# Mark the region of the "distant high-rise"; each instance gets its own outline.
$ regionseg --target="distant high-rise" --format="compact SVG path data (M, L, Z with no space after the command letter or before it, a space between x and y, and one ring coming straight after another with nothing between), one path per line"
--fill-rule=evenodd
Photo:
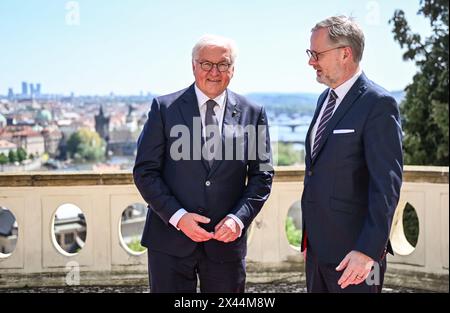
M13 100L14 96L14 93L12 88L8 88L8 98L9 100Z
M29 84L30 94L32 98L34 95L34 84L31 83Z
M27 96L28 94L28 86L27 82L22 82L22 96Z
M41 94L41 83L37 83L35 91L35 95L40 96Z

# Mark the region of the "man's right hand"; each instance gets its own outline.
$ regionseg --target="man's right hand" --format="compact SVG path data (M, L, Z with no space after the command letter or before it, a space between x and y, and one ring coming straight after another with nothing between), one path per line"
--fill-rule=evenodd
M207 241L213 238L214 234L208 232L198 225L202 223L206 224L210 222L210 219L204 216L193 213L185 213L179 221L177 227L187 236L192 240L196 242L202 242Z

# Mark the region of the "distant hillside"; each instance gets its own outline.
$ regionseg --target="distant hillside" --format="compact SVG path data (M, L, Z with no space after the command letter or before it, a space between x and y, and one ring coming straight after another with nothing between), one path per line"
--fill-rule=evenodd
M312 115L315 109L318 96L317 94L289 93L252 93L247 95L248 98L258 104L263 105L268 112L275 113L276 115L284 113L287 114L303 114Z
M252 93L245 95L251 100L258 104L263 105L268 112L272 115L273 114L277 115L282 114L313 115L315 110L316 105L319 94L301 93ZM399 105L404 99L405 95L405 91L392 91L391 93Z

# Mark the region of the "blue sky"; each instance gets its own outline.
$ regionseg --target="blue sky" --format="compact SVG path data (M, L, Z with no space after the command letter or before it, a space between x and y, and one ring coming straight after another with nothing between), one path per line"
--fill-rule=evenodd
M182 89L193 82L190 56L192 47L200 36L206 33L219 34L233 38L239 46L235 75L230 85L233 90L243 93L256 92L320 92L325 87L315 81L314 71L308 66L305 51L309 46L310 30L315 23L330 15L343 14L354 16L363 28L366 38L366 47L362 66L368 77L390 90L400 90L410 83L416 69L414 63L402 61L402 50L394 40L388 20L393 16L395 9L403 9L413 30L426 35L430 30L428 21L416 14L419 8L419 0L382 0L376 1L346 0L337 1L325 0L308 1L294 0L230 0L226 1L210 0L83 0L75 1L53 0L0 0L0 94L6 94L9 86L19 93L21 81L40 82L45 93L108 94L112 91L117 94L137 94L141 91L162 94Z

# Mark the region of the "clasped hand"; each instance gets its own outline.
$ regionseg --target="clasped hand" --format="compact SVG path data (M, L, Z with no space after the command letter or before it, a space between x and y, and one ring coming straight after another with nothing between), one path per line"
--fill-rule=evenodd
M239 237L240 231L240 227L235 220L228 216L224 218L216 225L214 229L214 233L207 231L198 225L201 223L206 224L210 222L210 219L204 216L194 213L185 213L179 221L177 226L182 232L192 240L196 242L203 242L208 240L213 239L227 243L235 240Z

